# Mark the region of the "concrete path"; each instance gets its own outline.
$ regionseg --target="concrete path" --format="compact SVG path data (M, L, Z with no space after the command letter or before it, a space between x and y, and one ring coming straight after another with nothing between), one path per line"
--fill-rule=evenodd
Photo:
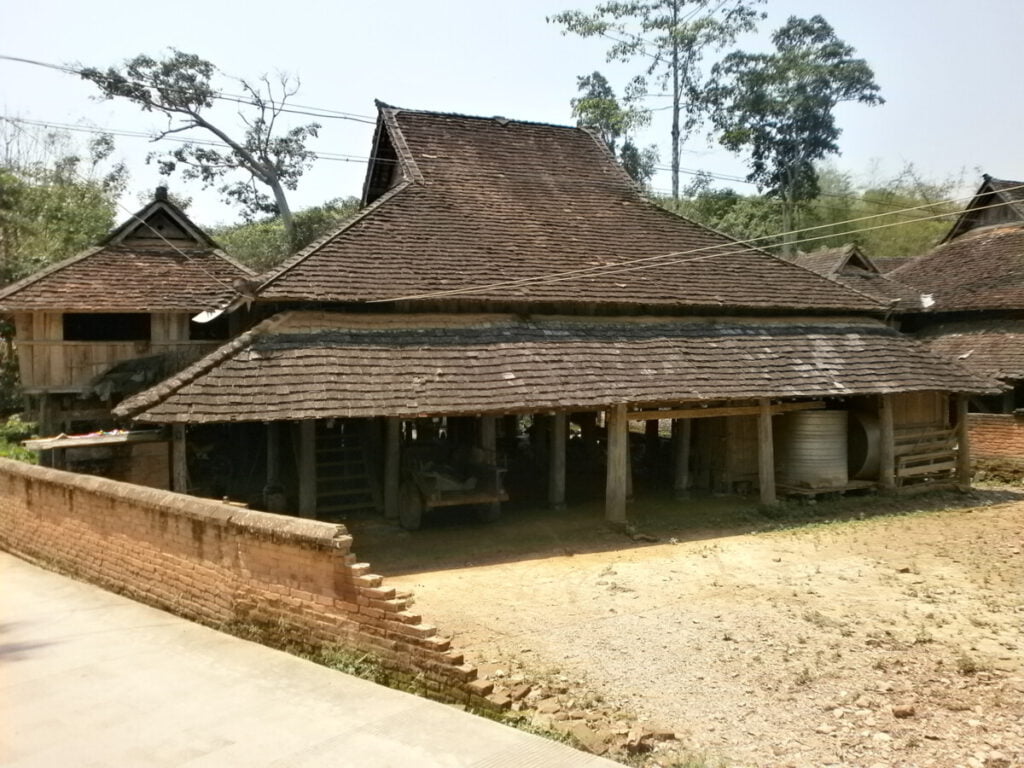
M0 552L0 765L27 768L171 767L336 766L340 768L428 768L433 766L485 768L609 767L617 764L449 707L336 672L272 649L240 640L96 588L49 572Z

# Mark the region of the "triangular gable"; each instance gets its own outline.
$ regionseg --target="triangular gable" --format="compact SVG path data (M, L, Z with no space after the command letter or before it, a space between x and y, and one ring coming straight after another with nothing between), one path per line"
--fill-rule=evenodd
M166 187L158 187L154 200L141 210L130 216L126 221L116 228L102 241L102 245L139 244L172 244L179 247L218 248L217 243L190 219L184 211L168 199Z
M970 231L984 227L1018 223L1024 223L1024 182L996 179L984 173L982 183L972 199L939 244L946 243Z

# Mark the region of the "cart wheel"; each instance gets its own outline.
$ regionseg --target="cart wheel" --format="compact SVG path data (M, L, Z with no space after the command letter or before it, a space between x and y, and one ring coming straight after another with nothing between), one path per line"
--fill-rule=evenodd
M423 503L420 493L413 483L407 482L401 485L399 497L399 520L401 527L407 530L418 530L421 524L423 509Z
M492 502L478 505L477 510L478 518L483 522L495 522L501 517L501 506L500 502Z

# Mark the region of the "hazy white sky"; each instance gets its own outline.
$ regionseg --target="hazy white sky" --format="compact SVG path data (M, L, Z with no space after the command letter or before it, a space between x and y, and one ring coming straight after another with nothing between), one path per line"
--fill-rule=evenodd
M296 103L373 117L375 97L400 106L570 124L569 100L575 93L576 76L599 68L620 88L636 67L605 64L603 42L562 36L544 17L565 9L593 5L562 0L521 0L509 2L394 0L388 3L249 0L245 3L185 0L170 4L139 4L110 0L0 1L0 54L64 63L106 66L140 53L155 55L171 46L209 58L228 74L248 77L281 70L301 76L302 88ZM1024 40L1024 3L1020 0L975 0L970 4L948 0L768 0L764 35L790 15L823 14L874 68L887 104L881 107L843 106L840 168L865 176L875 164L884 175L911 161L927 176L944 177L965 171L968 188L982 171L1004 178L1024 179L1024 158L1019 148L1024 112L1018 50ZM122 103L94 101L94 87L67 74L0 60L0 106L4 114L43 121L145 131L160 127L160 119ZM291 198L295 208L360 193L364 162L320 161ZM372 124L326 118L316 150L365 157L370 148ZM142 139L118 138L118 154L129 164L133 189L125 201L129 208L139 208L137 194L158 184L157 168L143 163L150 146ZM710 147L700 135L689 142L682 166L744 176L742 160ZM193 214L205 226L232 220L236 214L210 194L172 180L172 188L195 198ZM668 162L668 132L663 111L642 140L661 144L663 164ZM657 189L670 186L667 172L654 179Z

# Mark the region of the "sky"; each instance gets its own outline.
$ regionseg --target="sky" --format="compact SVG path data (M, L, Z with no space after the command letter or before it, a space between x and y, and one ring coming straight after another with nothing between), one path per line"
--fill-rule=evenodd
M591 8L590 2L519 0L509 2L394 0L388 3L247 0L246 4L190 0L151 5L103 0L0 1L0 54L55 63L105 67L142 53L158 56L171 46L209 59L228 75L251 78L283 71L300 78L302 88L293 103L364 116L367 120L326 119L313 149L350 158L318 161L289 199L294 209L359 194L373 130L374 98L403 107L567 124L572 124L569 102L576 92L576 76L599 69L620 89L640 64L606 64L604 42L564 35L545 18L568 8ZM841 155L834 164L860 182L894 175L909 162L927 179L963 178L962 192L969 195L983 171L1001 178L1024 179L1024 157L1018 145L1024 114L1018 50L1024 37L1024 3L1020 0L857 0L768 0L762 32L739 42L747 51L766 48L769 32L792 15L822 14L873 68L886 103L882 106L840 105ZM163 126L162 119L126 103L97 101L95 87L73 76L0 59L0 107L4 116L92 128L152 132ZM130 189L122 202L127 210L137 209L160 181L157 168L144 162L147 152L161 147L144 139L119 137L116 155L130 167ZM746 176L743 159L714 147L699 133L685 145L681 166L729 176ZM217 192L172 178L171 191L193 198L192 215L203 226L237 221L237 211L220 202ZM667 112L661 110L639 140L661 146L661 164L669 165ZM670 188L668 172L660 172L652 184L658 191ZM240 124L231 109L217 113L226 123ZM650 106L664 106L666 98L654 96ZM754 191L749 185L728 184L739 191Z

